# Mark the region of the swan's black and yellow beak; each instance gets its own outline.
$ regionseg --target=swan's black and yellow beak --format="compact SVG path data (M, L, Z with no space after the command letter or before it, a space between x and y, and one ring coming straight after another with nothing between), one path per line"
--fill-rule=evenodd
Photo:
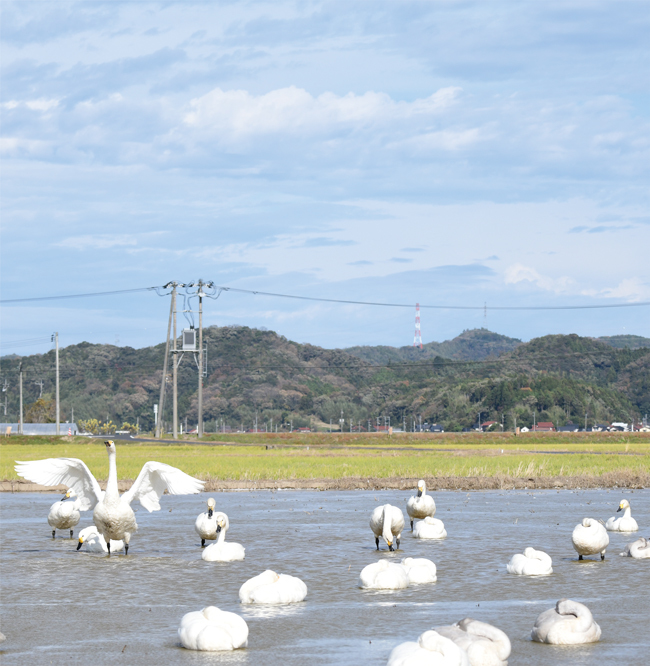
M623 508L619 506L619 509L618 507L617 512L620 512L622 509Z
M81 538L79 538L79 542L76 549L78 551L82 547L83 543L83 539Z
M418 498L422 496L422 491L420 490L418 490L417 495Z
M221 525L217 525L216 532L216 534L219 534L220 533L222 529Z
M211 518L213 514L213 509L210 507L208 510L208 518Z

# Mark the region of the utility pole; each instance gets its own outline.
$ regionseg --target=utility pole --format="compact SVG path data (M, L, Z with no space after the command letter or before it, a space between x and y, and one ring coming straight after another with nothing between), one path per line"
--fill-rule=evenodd
M21 360L19 367L19 434L22 435L23 433L23 381L22 364ZM58 423L57 425L57 435L58 433Z
M162 438L164 430L163 416L164 414L164 401L166 390L166 381L167 377L170 339L172 321L175 299L176 283L172 283L172 297L170 305L170 309L167 334L162 377L159 401L158 410L160 416L156 418L157 414L155 409L156 427L155 438Z
M204 433L203 432L203 343L202 320L202 299L204 295L202 288L204 284L200 278L198 284L199 310L199 346L198 357L199 361L198 384L198 416L197 437L202 437Z
M173 356L172 360L173 364L173 426L173 438L178 440L178 402L177 379L178 360L177 355L177 324L176 301L176 283L174 283L172 294L173 329Z
M34 381L34 384L38 386L39 386L40 391L39 394L39 399L43 398L42 397L43 389L44 385L44 381L42 380L37 380L39 381Z
M59 383L59 345L58 332L55 332L54 336L55 342L55 354L56 376L56 403L55 408L56 412L55 416L56 420L56 436L60 435L60 406ZM22 407L21 409L21 417L22 415Z

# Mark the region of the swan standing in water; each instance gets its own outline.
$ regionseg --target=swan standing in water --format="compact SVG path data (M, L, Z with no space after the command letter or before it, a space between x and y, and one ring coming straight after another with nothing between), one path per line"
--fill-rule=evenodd
M114 441L104 441L109 458L109 473L105 492L101 490L100 485L82 460L71 458L51 458L37 461L17 462L15 469L18 475L35 483L48 486L64 484L74 490L81 501L81 511L94 508L93 519L98 531L107 542L110 555L110 540L124 540L127 555L131 535L137 530L135 515L130 505L135 499L150 512L160 510L159 501L165 491L171 494L195 494L202 491L204 483L167 464L147 461L129 491L119 495L116 461L116 450Z
M240 544L232 542L226 542L225 537L229 524L228 518L226 514L221 512L216 512L216 529L217 539L216 543L209 545L202 553L202 559L206 561L228 562L235 561L244 560L245 556L245 548Z
M200 611L190 612L183 616L178 632L179 638L183 647L194 650L203 651L228 651L247 646L247 642L249 630L245 620L234 613L223 611L213 606L209 606Z
M548 575L553 573L551 557L544 552L529 547L525 549L523 554L515 554L511 559L507 566L507 572L512 574L533 576L544 575Z
M399 508L389 504L375 508L371 516L370 522L370 526L375 536L376 549L379 550L379 536L383 537L388 546L390 551L392 551L399 548L401 533L404 527L404 517L402 512ZM393 548L393 542L394 538L396 543L396 549Z
M387 666L471 666L467 653L451 640L441 635L435 630L430 630L423 633L416 642L405 642L395 647L390 654Z
M239 590L239 596L241 603L272 604L281 604L301 602L306 598L308 590L306 584L300 579L291 575L279 574L271 570L267 570L262 573L246 581Z
M195 530L201 539L201 547L205 547L205 540L215 540L217 537L217 530L216 517L214 510L216 504L214 498L210 498L207 500L208 512L200 513L195 522Z
M102 553L107 553L108 549L104 538L93 524L80 531L78 537L78 544L76 550L79 551L84 544L89 552ZM111 552L117 552L124 549L124 542L120 540L111 542Z
M627 545L624 552L619 554L623 556L628 556L637 559L650 559L650 539L640 538L632 543Z
M560 645L572 645L597 642L601 635L601 629L586 606L578 602L567 599L562 599L557 602L556 607L548 610L539 615L532 630L531 637L533 641L544 643Z
M511 650L511 643L507 635L501 630L489 624L469 618L465 618L453 625L433 628L439 634L451 640L458 646L467 652L470 666L507 666Z
M426 494L426 485L424 480L419 480L417 486L417 495L410 498L407 502L407 512L410 519L411 531L413 531L414 525L414 519L422 519L435 516L436 508L433 497Z
M79 523L82 509L82 502L79 498L72 502L65 502L66 499L77 496L71 487L60 501L54 503L51 507L48 516L48 523L52 528L52 538L55 538L56 529L63 530L70 530L70 538L73 537L73 528Z
M614 517L609 518L605 525L606 529L610 531L629 532L638 531L638 525L636 520L631 515L631 508L628 500L624 499L620 503L617 512L624 511L624 515L618 518Z
M579 555L579 560L582 560L584 556L592 555L600 553L602 561L605 559L606 548L609 544L609 537L605 528L600 522L590 518L584 518L581 524L577 525L574 529L572 536L573 547Z
M417 521L413 530L414 537L420 539L442 539L446 537L447 533L442 520L430 517L427 517L422 520Z

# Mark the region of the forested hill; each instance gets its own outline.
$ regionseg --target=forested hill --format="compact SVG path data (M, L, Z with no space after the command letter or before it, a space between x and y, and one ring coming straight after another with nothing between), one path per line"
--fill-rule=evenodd
M438 356L448 359L459 360L480 360L498 357L507 352L512 351L523 344L521 340L492 332L484 328L466 330L455 338L441 342L431 342L424 344L422 349L411 346L396 347L386 346L355 346L342 350L375 365L384 365L390 363L419 361L432 359ZM619 335L615 336L605 336L592 339L618 349L634 349L650 347L650 338L633 335Z
M455 338L440 343L432 342L424 344L422 349L411 346L397 347L383 346L356 346L342 350L375 365L383 365L389 363L420 361L432 359L438 356L448 359L461 360L480 360L490 357L497 357L504 353L515 349L522 344L521 340L494 333L484 328L467 330Z
M478 359L446 359L440 354L414 361L407 357L373 364L344 350L329 350L307 344L298 344L272 332L242 327L210 327L203 332L208 347L207 376L204 381L204 417L210 430L218 419L233 427L252 427L257 414L258 424L269 423L299 426L338 423L342 411L348 429L350 420L366 424L386 415L394 425L414 418L442 423L448 431L475 424L479 411L484 419L527 425L535 418L562 424L569 420L582 424L587 413L588 422L627 421L650 412L650 348L618 349L597 340L575 336L548 336L525 343L480 330L463 333L456 349L474 344L494 350ZM61 399L63 420L69 419L73 407L75 419L111 420L116 423L139 421L142 428L153 427L153 404L158 404L165 344L142 349L83 343L61 349ZM52 353L23 357L25 403L31 420L46 420L53 417L54 357ZM197 409L197 368L191 355L186 353L179 368L179 417L195 424ZM18 418L18 357L0 358L0 372L8 383L8 422ZM171 392L169 382L164 420L171 421ZM40 387L34 382L43 380L43 399L37 403ZM498 349L509 345L513 347L496 358Z

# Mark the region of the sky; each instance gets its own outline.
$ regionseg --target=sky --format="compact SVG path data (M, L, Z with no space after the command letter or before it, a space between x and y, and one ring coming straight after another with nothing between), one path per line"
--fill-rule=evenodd
M516 2L475 0L272 2L39 2L3 0L1 8L1 268L3 300L135 289L203 279L221 286L332 299L398 303L413 307L389 308L291 300L223 291L217 300L206 300L204 325L245 325L274 330L290 339L331 348L365 344L409 345L413 343L415 304L477 307L477 310L422 309L422 341L451 339L466 329L482 327L525 340L552 333L650 335L650 307L591 310L499 311L490 307L631 304L650 301L650 103L650 4L633 0ZM164 341L170 298L147 291L109 296L2 304L2 354L48 351L50 334L58 330L62 347L82 341L143 347Z

